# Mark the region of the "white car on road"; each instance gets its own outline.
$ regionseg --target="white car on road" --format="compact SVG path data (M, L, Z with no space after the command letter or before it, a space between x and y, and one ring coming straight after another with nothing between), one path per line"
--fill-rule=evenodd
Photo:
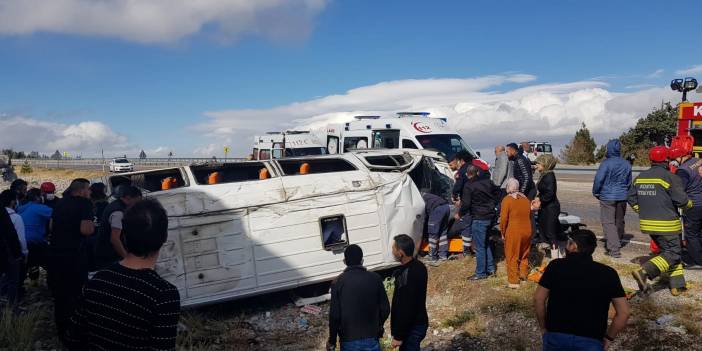
M109 171L112 172L130 172L134 171L134 166L128 159L124 158L113 158L109 165Z

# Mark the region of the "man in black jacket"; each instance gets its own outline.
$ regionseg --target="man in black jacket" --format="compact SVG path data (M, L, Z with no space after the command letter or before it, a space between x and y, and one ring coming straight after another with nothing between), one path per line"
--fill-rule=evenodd
M428 327L428 317L426 307L427 284L428 280L427 269L423 264L414 258L415 244L410 236L402 234L395 237L392 249L393 255L403 265L393 274L395 279L392 303L391 320L392 348L399 347L399 351L419 351L421 341L425 338Z
M344 252L344 261L347 266L346 270L336 279L331 288L331 300L329 318L329 330L330 334L326 350L335 350L338 336L341 342L341 351L348 350L357 350L380 351L379 339L383 333L383 326L389 315L390 308L387 296L380 276L376 273L367 271L362 265L363 261L363 251L358 245L349 245Z
M488 238L489 229L495 217L496 211L495 209L499 198L500 192L499 188L494 185L488 176L481 175L481 171L476 165L472 165L468 168L467 175L469 179L465 186L462 194L460 215L470 214L472 221L471 229L473 241L473 247L476 253L476 273L469 279L474 280L484 279L495 273L496 269L493 258L491 244Z
M519 181L520 187L520 192L527 196L532 201L536 196L536 190L533 179L533 173L531 161L521 153L519 152L519 148L515 143L511 143L506 146L506 151L510 160L513 164L513 172L512 176Z

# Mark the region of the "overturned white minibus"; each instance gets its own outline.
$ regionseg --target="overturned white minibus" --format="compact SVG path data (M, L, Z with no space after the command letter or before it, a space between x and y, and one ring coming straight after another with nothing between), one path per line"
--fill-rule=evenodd
M409 234L420 247L424 217L424 204L419 189L441 193L449 192L451 179L439 173L426 151L380 150L299 158L195 165L137 172L110 176L105 181L111 189L125 183L137 186L149 197L159 200L169 214L169 237L161 252L157 267L159 274L177 286L184 306L205 304L331 280L344 270L342 249L349 244L359 244L364 250L364 265L373 271L398 265L391 253L392 238L399 234Z

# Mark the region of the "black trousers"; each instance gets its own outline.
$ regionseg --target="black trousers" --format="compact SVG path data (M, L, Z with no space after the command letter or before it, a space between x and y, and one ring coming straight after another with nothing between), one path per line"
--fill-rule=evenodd
M679 235L651 235L651 237L660 249L660 254L655 256L641 266L649 278L653 279L664 273L670 274L670 288L682 288L686 287L681 257L682 251L681 241Z
M64 341L66 331L68 327L70 317L76 307L77 302L81 295L83 285L87 280L88 275L87 264L83 250L77 249L73 250L57 249L49 248L48 271L48 284L54 300L55 319L58 335L60 340Z
M684 218L685 238L687 241L687 253L685 256L685 261L691 264L702 265L702 206L697 206L685 211Z

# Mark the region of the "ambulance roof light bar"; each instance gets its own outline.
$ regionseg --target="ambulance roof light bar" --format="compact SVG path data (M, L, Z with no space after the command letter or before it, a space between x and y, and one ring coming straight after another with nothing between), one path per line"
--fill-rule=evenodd
M683 102L687 101L687 92L697 89L698 83L696 79L692 77L687 77L684 79L672 79L670 86L672 90L677 91L682 93L682 100Z
M397 112L397 116L400 117L410 117L414 116L429 117L427 116L431 113L427 112Z

